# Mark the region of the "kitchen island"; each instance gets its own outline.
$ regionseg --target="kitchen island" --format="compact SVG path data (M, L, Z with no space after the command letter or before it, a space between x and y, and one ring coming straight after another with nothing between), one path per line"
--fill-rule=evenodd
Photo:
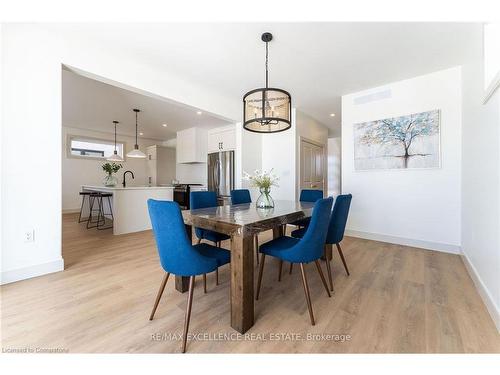
M113 234L117 235L147 230L151 229L151 225L147 205L147 199L167 200L173 201L173 187L165 186L151 186L109 187L90 185L82 185L82 191L91 191L109 193L113 194L111 202L113 213ZM105 213L107 214L109 209L106 198L103 203ZM86 204L81 216L85 217L88 215L88 207ZM111 216L105 215L108 219Z

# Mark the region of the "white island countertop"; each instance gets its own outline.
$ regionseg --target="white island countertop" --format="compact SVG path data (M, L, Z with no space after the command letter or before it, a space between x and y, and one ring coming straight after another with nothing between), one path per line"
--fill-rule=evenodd
M171 186L128 186L124 187L120 184L113 187L102 186L96 185L82 185L82 189L93 190L104 190L108 191L121 190L149 190L168 189L172 189L175 187Z

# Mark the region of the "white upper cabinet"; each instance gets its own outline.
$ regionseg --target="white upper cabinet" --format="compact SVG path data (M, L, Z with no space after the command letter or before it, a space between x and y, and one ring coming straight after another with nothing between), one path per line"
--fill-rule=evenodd
M177 137L176 154L178 163L202 163L207 162L207 131L203 129L193 127L188 129L177 132Z
M147 160L156 160L157 158L157 146L155 145L151 146L148 146L146 150Z
M234 125L217 128L209 130L208 135L208 153L210 153L222 151L235 150L236 146L236 134Z

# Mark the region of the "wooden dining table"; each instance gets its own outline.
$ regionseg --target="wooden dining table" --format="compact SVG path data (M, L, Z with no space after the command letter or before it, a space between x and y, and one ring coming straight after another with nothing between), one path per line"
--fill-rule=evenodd
M282 229L283 225L304 218L311 216L314 203L283 200L276 200L274 208L266 209L257 208L255 203L232 205L227 205L209 208L185 210L182 213L188 236L192 239L192 226L215 231L230 236L230 250L231 254L230 271L231 278L230 283L231 327L241 333L245 332L254 325L254 238L256 234L268 230L273 230L273 238L283 235ZM189 277L176 276L176 289L181 292L188 291Z

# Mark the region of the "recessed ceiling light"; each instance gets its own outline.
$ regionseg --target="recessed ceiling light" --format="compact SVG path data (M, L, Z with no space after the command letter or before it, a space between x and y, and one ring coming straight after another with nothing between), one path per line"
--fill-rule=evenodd
M165 124L162 124L163 127L167 127L167 124L163 123Z
M196 113L199 115L203 114L202 113L202 111L197 111Z
M335 113L331 113L330 116L331 117L335 117Z
M142 136L143 134L143 132L141 132L138 134Z

